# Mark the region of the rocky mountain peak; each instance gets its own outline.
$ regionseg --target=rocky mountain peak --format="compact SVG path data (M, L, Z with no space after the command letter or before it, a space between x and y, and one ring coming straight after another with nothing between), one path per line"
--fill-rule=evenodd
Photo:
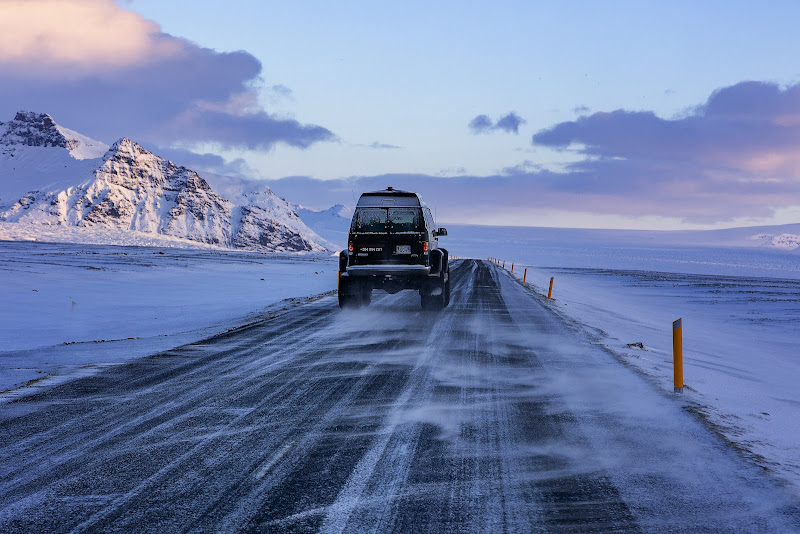
M98 176L104 176L109 182L116 183L131 188L145 184L152 184L156 185L171 181L173 189L188 187L188 188L209 191L211 186L194 171L166 160L154 154L129 138L123 137L113 144L103 157L103 163L98 172Z
M134 160L140 157L154 158L163 162L163 159L155 155L137 143L126 137L124 137L114 142L103 157L104 161L116 158L128 161Z
M0 139L0 144L7 145L17 145L43 147L59 147L71 150L80 143L74 139L68 139L59 129L57 124L49 114L26 111L18 111L13 120L5 124L6 130Z
M18 111L13 120L6 123L0 122L0 144L3 153L13 153L21 147L61 148L67 150L74 159L91 159L100 157L108 148L105 144L58 125L50 114L27 111Z
M123 137L118 140L109 148L109 152L113 152L115 153L119 152L132 153L136 151L137 149L144 150L142 147L127 137Z

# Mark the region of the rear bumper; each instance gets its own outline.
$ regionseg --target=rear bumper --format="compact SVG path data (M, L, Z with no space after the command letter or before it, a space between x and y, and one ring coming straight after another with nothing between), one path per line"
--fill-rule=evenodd
M430 275L430 267L422 265L358 265L356 266L347 266L346 271L349 276L356 277L384 276L397 277L426 277Z

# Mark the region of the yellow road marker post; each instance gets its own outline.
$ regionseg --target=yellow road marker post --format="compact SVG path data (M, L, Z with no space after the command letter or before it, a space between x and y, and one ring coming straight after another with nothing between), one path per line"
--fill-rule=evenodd
M552 295L552 292L554 277L551 277L549 287L548 296L548 300L551 299Z
M525 268L523 278L523 283L527 282L526 281L527 273L527 268Z
M511 273L515 272L514 271L514 265L516 264L512 263L511 268Z
M673 322L673 355L674 377L674 393L683 393L683 389L684 385L683 380L683 365L682 342L682 317Z

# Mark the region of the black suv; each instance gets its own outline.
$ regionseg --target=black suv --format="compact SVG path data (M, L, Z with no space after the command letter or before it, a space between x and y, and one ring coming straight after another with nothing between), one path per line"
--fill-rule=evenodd
M358 201L349 230L348 249L340 253L338 293L340 307L356 307L369 305L372 289L382 289L392 294L405 289L419 290L422 308L432 310L439 310L448 305L450 298L450 276L447 250L438 247L438 237L448 235L445 228L436 228L429 208L418 193L396 190L389 186L386 190L363 193Z

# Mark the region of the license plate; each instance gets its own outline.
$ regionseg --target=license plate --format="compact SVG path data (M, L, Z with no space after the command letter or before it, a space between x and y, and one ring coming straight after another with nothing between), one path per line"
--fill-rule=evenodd
M410 254L411 252L411 246L409 245L398 245L396 248L396 254Z

